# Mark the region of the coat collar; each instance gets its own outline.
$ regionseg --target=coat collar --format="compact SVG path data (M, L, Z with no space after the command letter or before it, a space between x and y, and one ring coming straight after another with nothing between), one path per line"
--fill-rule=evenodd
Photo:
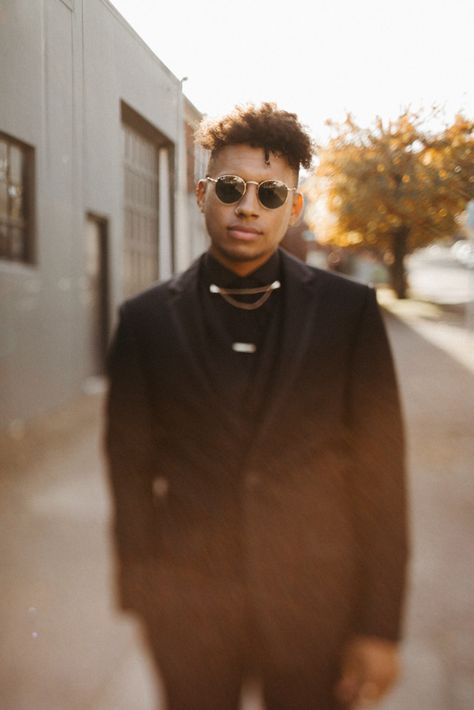
M267 407L263 415L259 435L264 434L292 391L292 386L302 364L315 330L317 312L320 301L319 294L320 283L316 272L298 259L281 250L282 264L282 276L284 292L284 309L281 328L280 343L274 377L270 389Z
M287 253L287 252L280 248L279 251L283 272L286 278L299 280L302 285L308 285L312 287L316 279L314 270L309 267L303 262ZM178 274L171 278L168 284L170 291L177 294L185 292L189 289L193 290L198 287L198 279L201 263L204 257L204 253L196 259L185 271Z
M203 254L191 264L188 269L172 278L167 284L171 295L170 304L171 316L177 333L181 342L181 350L180 355L185 359L187 368L191 376L197 395L209 402L210 406L217 404L215 389L212 384L212 374L207 367L205 355L206 345L204 321L200 305L199 290L199 276Z
M172 277L168 283L169 290L176 295L187 291L196 289L198 285L198 278L201 262L204 255L200 255L188 268L188 269Z
M261 421L261 432L265 431L291 391L292 385L301 365L315 329L317 311L320 300L319 296L320 282L315 271L280 248L281 269L284 293L284 309L281 327L280 344L274 376L270 388L267 407ZM175 323L183 344L183 351L187 356L188 367L193 371L200 386L204 388L203 396L208 397L210 405L218 406L217 394L212 384L212 373L206 369L205 357L198 358L195 354L204 354L206 350L204 326L199 298L199 273L203 256L201 256L184 272L171 279L169 283L169 289L172 296L171 302Z

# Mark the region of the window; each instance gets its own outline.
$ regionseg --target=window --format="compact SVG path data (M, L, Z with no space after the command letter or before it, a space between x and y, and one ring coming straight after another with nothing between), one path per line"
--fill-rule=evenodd
M157 279L159 274L160 242L160 148L168 148L170 144L160 132L131 108L122 103L123 164L124 172L124 296L129 297L144 289Z
M126 296L130 296L148 286L158 278L159 257L158 252L158 226L159 222L158 179L158 148L128 126L124 125L124 188L125 230L124 255L125 259L124 292Z
M33 218L32 199L34 150L12 138L0 133L0 259L16 262L33 263Z

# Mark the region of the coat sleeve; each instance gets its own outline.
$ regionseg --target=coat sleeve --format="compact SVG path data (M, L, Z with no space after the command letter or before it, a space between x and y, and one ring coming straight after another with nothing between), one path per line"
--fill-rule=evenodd
M117 562L119 603L123 609L140 609L147 594L147 573L150 558L153 554L153 503L151 485L154 457L154 447L151 415L146 384L139 351L127 313L126 304L121 308L119 323L108 354L107 367L109 385L106 409L104 441L113 506L113 534Z
M360 603L356 623L356 633L366 635L373 635L397 641L401 633L401 622L406 576L407 550L407 524L404 433L399 395L393 361L386 332L373 289L368 289L354 347L349 389L350 443L352 462L352 490L355 525L362 571Z

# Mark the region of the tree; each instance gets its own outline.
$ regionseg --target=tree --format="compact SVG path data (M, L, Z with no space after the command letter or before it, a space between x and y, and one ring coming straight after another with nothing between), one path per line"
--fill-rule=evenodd
M468 200L474 198L474 124L459 113L452 123L435 133L423 129L424 117L408 110L393 121L384 122L378 117L373 128L361 128L349 113L342 124L328 122L335 133L326 146L319 149L319 164L314 174L307 182L306 189L311 206L308 212L308 220L322 241L342 246L368 245L380 247L388 256L391 264L392 285L398 297L406 296L405 256L412 251L431 242L436 238L455 233L458 228L458 219L465 209Z

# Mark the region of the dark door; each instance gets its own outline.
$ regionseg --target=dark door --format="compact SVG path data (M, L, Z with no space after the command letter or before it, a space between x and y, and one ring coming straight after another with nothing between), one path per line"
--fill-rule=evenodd
M87 323L88 357L87 375L94 376L102 374L104 370L108 331L108 306L107 297L108 293L107 276L107 222L102 218L89 214L86 219L85 237L86 259L86 284L85 303Z

